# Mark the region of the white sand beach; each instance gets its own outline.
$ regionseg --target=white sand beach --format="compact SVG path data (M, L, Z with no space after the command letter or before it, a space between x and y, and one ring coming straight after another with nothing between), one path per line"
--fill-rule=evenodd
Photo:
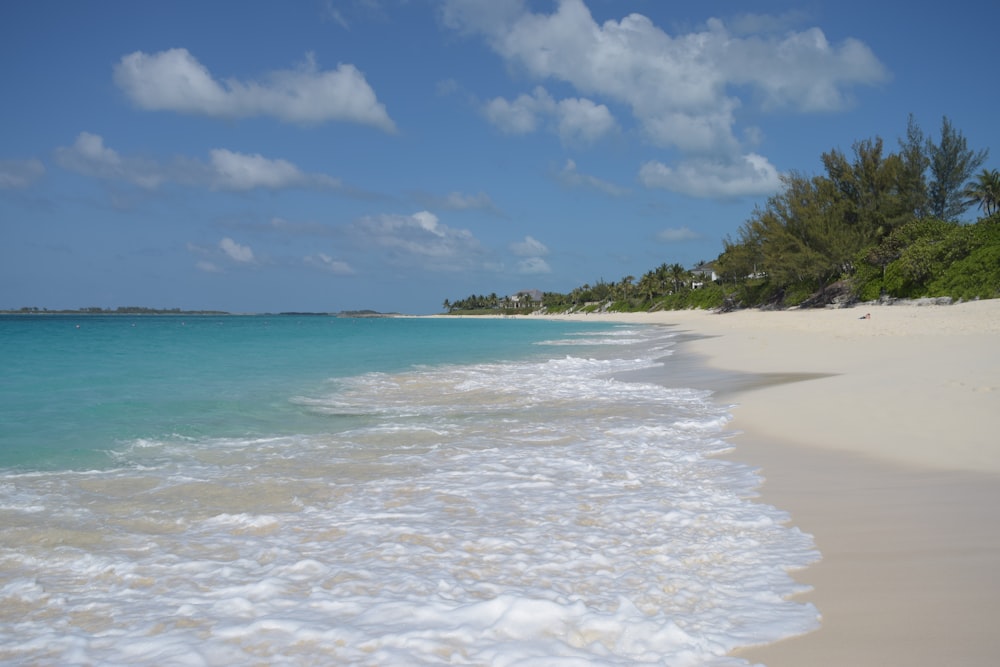
M897 665L994 665L1000 652L1000 634L994 629L1000 614L1000 401L1000 299L952 305L902 305L773 312L746 311L724 314L695 311L575 316L615 321L670 324L700 337L683 345L716 368L767 375L719 398L733 403L734 458L760 467L765 480L761 499L789 512L795 525L814 535L823 559L796 577L815 589L805 597L816 604L823 617L822 627L814 633L742 652L741 657L771 667ZM788 381L788 374L803 374L801 381Z

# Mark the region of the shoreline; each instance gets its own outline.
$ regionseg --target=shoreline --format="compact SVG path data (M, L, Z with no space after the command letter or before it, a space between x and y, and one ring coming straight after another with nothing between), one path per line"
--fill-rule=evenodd
M723 402L732 403L733 450L727 457L756 466L764 479L758 499L790 513L792 524L814 535L822 560L793 576L814 589L801 598L815 603L823 618L820 630L772 644L742 649L734 655L769 667L865 665L992 665L1000 648L1000 638L992 627L1000 612L1000 520L994 516L1000 493L1000 299L943 306L910 304L839 309L715 314L704 311L575 315L566 319L669 325L688 335L679 342L679 361L715 370L704 380Z

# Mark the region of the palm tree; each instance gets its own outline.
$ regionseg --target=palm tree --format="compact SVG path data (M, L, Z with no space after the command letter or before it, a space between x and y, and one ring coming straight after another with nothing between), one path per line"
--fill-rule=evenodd
M678 292L683 282L683 278L686 277L687 272L682 265L675 263L668 267L670 276L674 287L674 292Z
M667 293L668 285L670 281L670 268L665 262L658 266L655 271L659 292L663 294Z
M623 300L627 301L629 298L629 292L635 277L631 275L626 275L628 276L623 277L619 286L621 290Z
M974 181L966 186L963 192L963 196L967 205L977 204L987 218L1000 210L1000 171L996 170L983 169Z
M657 282L654 271L647 271L640 279L638 283L637 288L645 303L651 303L657 291Z

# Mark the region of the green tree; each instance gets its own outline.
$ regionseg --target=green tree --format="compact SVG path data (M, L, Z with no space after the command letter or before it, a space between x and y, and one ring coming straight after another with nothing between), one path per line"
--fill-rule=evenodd
M688 273L681 264L675 263L669 266L669 273L674 293L679 292Z
M858 227L860 232L871 239L878 239L888 234L895 228L912 219L912 201L920 195L908 195L906 187L920 187L911 182L903 159L897 154L884 155L884 144L881 138L857 141L853 146L854 156L853 162L849 162L842 152L834 150L821 157L827 173L826 177L836 192L837 203L845 224Z
M640 296L645 303L651 303L659 292L659 285L654 269L643 274L639 280L637 287Z
M988 150L974 152L967 147L967 141L960 131L954 129L947 117L943 117L940 142L936 145L928 139L927 150L932 179L928 187L929 213L942 220L949 221L957 220L970 206L963 194L965 184L985 161L988 156Z
M996 170L983 169L973 182L969 183L963 191L966 206L977 205L987 218L1000 210L1000 171Z
M927 216L928 197L926 175L930 162L926 151L927 141L921 129L916 122L914 116L909 114L905 139L899 140L900 150L901 170L899 176L900 189L904 205L913 218L921 218Z
M764 209L758 211L751 220L747 236L761 239L761 252L767 273L779 285L799 284L820 287L830 283L842 273L851 269L854 257L870 236L868 229L844 209L850 205L834 182L824 177L807 178L796 174L783 177L785 189L769 199Z

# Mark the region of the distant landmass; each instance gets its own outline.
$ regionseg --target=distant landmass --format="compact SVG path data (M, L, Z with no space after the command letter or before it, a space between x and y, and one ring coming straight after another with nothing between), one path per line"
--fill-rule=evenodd
M141 314L164 315L230 315L227 311L211 310L186 310L178 308L166 309L135 306L124 306L115 308L89 307L74 309L52 309L36 307L24 307L17 309L8 309L0 310L1 314L76 314L80 315L93 314L101 314L105 315L114 314L132 315Z
M114 308L90 307L75 309L51 309L36 307L24 307L16 309L0 309L0 314L22 314L26 315L37 314L102 315L232 315L235 313L218 310L188 310L177 308L166 309L135 306L127 306ZM293 311L276 313L280 316L318 316L351 318L374 317L393 317L399 313L383 313L372 310L349 310L336 312L303 312Z

